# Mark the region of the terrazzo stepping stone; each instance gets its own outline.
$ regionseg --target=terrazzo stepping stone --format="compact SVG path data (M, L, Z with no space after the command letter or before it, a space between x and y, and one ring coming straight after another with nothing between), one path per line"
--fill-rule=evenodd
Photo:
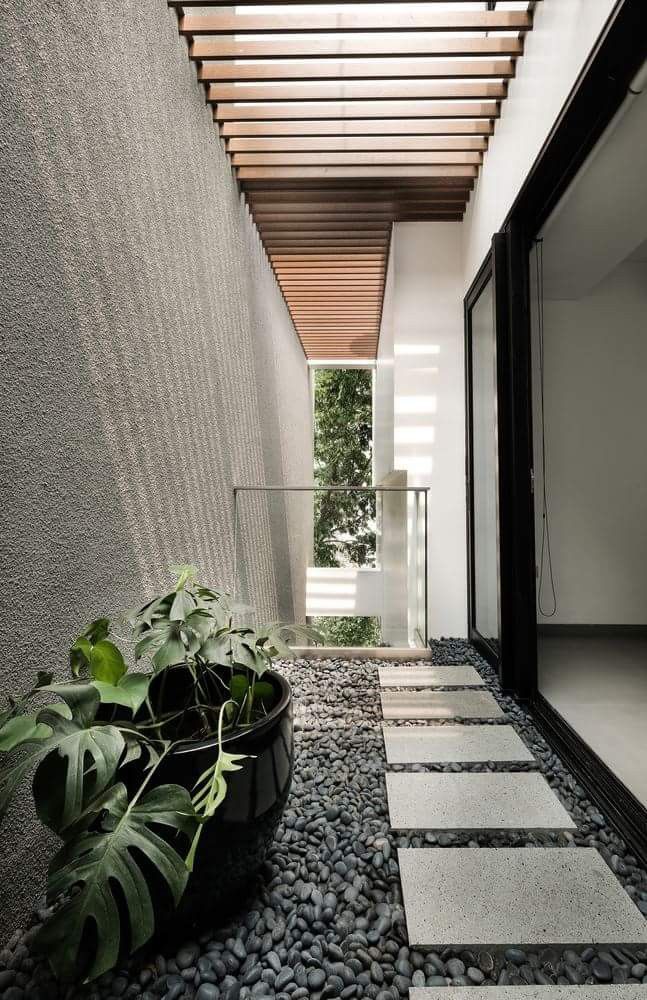
M485 682L473 666L469 665L444 665L415 664L403 666L384 666L378 668L381 688L392 688L403 687L407 688L483 686Z
M394 726L382 725L387 764L439 763L476 763L489 761L504 762L529 762L535 759L513 727L505 725L474 725L465 726L457 725L433 726Z
M578 828L543 776L537 772L522 773L435 773L391 772L386 774L387 797L391 827L395 830L528 830L573 830Z
M606 986L599 985L563 986L559 985L543 986L508 986L470 987L467 991L469 1000L647 1000L647 985L637 984L613 984ZM465 987L412 987L409 991L409 1000L465 1000Z
M557 945L642 944L647 943L647 923L597 851L591 848L405 848L398 851L398 856L410 946L495 947L501 945Z
M381 691L381 696L383 719L429 719L438 720L462 718L492 719L504 717L504 713L490 693L486 691L475 690L449 691L426 691Z

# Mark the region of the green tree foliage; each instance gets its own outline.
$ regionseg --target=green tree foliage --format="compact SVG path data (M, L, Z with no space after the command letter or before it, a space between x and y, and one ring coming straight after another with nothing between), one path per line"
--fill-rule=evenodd
M334 485L363 487L372 485L372 380L370 371L359 369L325 369L317 372L315 378L315 484L322 487ZM315 496L314 543L315 565L321 567L352 566L374 566L376 560L375 493L317 492ZM381 639L379 619L371 617L324 617L314 619L327 644L335 646L363 646L380 645Z
M382 641L379 619L374 617L363 617L328 617L314 618L311 623L323 636L325 645L342 647L365 646L380 646Z
M372 381L370 371L362 369L325 369L317 372L315 379L315 484L322 487L336 485L363 487L372 485ZM316 492L315 497L315 524L314 541L315 565L322 567L375 565L376 542L375 525L375 495L370 493Z

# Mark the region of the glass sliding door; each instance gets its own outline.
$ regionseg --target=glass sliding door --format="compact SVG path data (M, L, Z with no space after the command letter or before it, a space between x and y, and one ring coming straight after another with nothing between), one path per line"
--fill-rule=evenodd
M485 657L496 666L501 667L503 603L501 544L502 509L501 484L501 403L505 389L505 371L508 332L506 272L506 240L498 234L494 239L492 251L468 293L465 303L467 418L467 478L469 589L468 593L469 636Z
M497 420L496 351L492 277L487 281L471 312L472 412L472 495L474 575L473 628L481 639L498 653L500 629L500 598L498 552L498 443Z

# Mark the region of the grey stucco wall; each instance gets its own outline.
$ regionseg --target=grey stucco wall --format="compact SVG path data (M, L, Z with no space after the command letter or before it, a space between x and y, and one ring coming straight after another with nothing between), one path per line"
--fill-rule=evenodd
M2 550L1 680L3 693L27 685L36 668L50 667L63 674L68 643L79 627L100 613L115 614L168 579L169 563L193 560L209 579L231 584L233 571L232 488L233 484L308 482L312 472L309 390L305 360L279 292L239 195L172 11L163 0L126 0L116 5L83 0L0 0L2 80L0 147L2 290L1 300ZM300 539L308 541L308 504L272 505L253 495L241 544L245 566L263 613L277 613L287 606L302 615ZM0 843L0 941L38 899L46 860L46 839L36 825L25 793L5 822ZM289 557L277 551L286 539L292 544Z

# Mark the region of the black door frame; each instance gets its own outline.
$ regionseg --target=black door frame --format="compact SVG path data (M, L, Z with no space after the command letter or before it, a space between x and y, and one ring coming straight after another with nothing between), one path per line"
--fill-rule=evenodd
M538 691L533 460L530 290L530 254L535 238L622 103L647 51L647 23L644 0L619 0L599 40L503 225L507 245L509 339L508 384L504 388L501 420L506 419L505 437L509 448L509 474L499 486L508 490L508 520L502 525L501 562L505 551L512 588L508 602L502 607L509 639L502 651L500 671L505 684L520 698L529 700L535 723L584 786L601 803L607 815L639 857L647 863L647 810Z
M467 306L492 270L492 250L488 253L465 299L467 423L468 593L470 637L490 661L497 663L503 686L522 700L537 700L537 645L533 470L531 343L529 254L536 236L620 106L644 58L647 45L647 29L644 0L619 0L511 209L495 242L500 266L496 266L499 290L495 297L499 317L507 315L508 331L497 329L499 469L501 608L501 644L498 662L488 647L472 634L473 568L471 509L471 387L468 377Z
M647 31L644 0L620 0L608 21L606 27L512 208L503 227L508 240L510 344L509 366L511 375L507 411L511 419L508 434L511 460L510 505L513 515L504 533L514 562L513 605L508 607L515 638L506 651L515 658L513 662L504 660L501 669L519 698L536 699L537 692L536 560L535 555L533 468L530 273L530 253L536 236L573 180L626 96L630 84L643 62L647 48Z

